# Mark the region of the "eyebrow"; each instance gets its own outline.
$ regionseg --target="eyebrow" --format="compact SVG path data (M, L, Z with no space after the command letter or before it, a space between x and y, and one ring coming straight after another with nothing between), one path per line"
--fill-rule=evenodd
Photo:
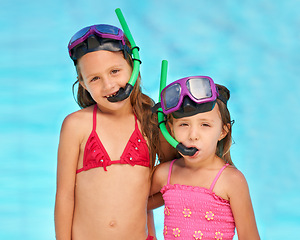
M215 120L213 119L200 119L197 121L202 121L211 122L215 122Z

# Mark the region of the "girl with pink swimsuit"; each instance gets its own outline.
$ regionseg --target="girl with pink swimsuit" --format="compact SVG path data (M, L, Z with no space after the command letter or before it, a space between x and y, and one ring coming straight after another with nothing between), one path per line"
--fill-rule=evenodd
M172 136L180 143L176 146L180 154L178 158L172 161L164 162L158 165L153 175L151 190L151 196L149 200L148 209L152 209L164 204L164 228L163 233L165 239L191 239L196 240L205 239L232 240L236 229L239 240L255 240L260 239L256 224L254 213L246 180L244 176L233 164L230 154L232 123L227 104L230 94L228 89L221 85L215 85L211 78L204 76L196 76L181 79L170 84L161 91L161 107L160 111L167 115L167 122L170 127Z

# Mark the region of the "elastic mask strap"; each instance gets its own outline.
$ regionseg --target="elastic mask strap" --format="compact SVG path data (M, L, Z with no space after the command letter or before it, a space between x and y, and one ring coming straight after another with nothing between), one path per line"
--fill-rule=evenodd
M95 35L91 35L83 42L76 46L71 50L73 54L73 55L76 60L73 60L75 65L77 64L77 60L86 54L92 52L103 50L114 52L122 51L124 55L124 58L127 59L129 54L130 55L131 55L131 51L129 47L125 45L125 47L120 40L109 39L103 38L100 37Z
M152 113L157 113L158 111L163 112L161 106L161 102L159 102L155 104L151 109Z
M180 118L192 116L199 113L208 112L212 110L214 108L216 101L208 102L200 104L198 104L193 101L187 96L186 96L180 108L176 111L171 113L174 118L178 119Z

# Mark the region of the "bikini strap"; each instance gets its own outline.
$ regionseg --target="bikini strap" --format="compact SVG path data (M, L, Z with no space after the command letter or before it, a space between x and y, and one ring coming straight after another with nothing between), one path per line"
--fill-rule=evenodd
M228 163L226 163L220 170L216 176L214 180L211 185L209 190L212 191L216 183L224 169L230 164Z
M97 108L98 110L97 104L95 104L93 112L93 131L96 131L96 123L97 117L96 119L97 113Z
M176 159L174 159L171 163L169 169L168 177L167 184L170 184L171 173L172 171L172 167Z
M138 129L139 129L138 124L137 118L135 114L134 113L135 121L135 128Z

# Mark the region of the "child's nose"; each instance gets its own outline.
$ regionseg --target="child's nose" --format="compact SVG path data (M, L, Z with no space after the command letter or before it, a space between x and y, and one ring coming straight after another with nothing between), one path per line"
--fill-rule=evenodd
M200 133L198 128L194 127L191 127L190 129L189 136L190 140L199 140L200 136L199 132Z
M112 79L108 77L104 77L103 80L103 88L106 90L108 90L114 87L115 83Z

